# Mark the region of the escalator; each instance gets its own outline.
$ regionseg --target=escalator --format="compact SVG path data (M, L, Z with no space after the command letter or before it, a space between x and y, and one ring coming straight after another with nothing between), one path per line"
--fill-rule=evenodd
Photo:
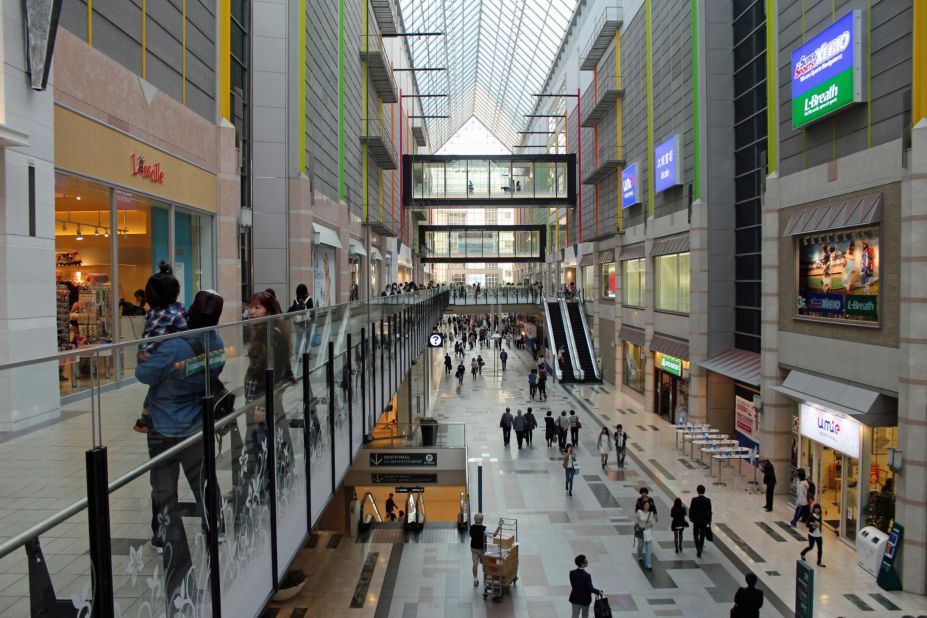
M555 367L558 379L567 382L577 381L582 378L574 370L572 348L568 339L564 318L559 302L545 302L545 318L548 330L548 337L553 344L551 348L551 364L557 365L557 351L563 349L568 352L562 355L563 359L559 367Z
M569 323L578 361L584 377L584 382L601 382L601 374L593 351L587 323L580 302L565 302Z

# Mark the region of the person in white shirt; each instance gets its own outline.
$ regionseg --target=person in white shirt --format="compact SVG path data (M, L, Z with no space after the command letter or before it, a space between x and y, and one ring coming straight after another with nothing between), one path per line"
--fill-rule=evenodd
M809 484L806 478L806 473L804 469L798 468L796 475L796 508L792 519L790 525L794 528L799 520L805 521L808 502L807 495Z
M603 426L602 430L597 439L597 448L600 458L601 468L605 471L607 464L609 455L612 447L611 442L611 437L607 428Z
M635 544L637 551L638 561L643 560L644 565L647 570L652 570L652 549L653 537L652 530L654 522L653 514L650 510L650 502L644 501L641 505L641 509L636 511L634 522Z

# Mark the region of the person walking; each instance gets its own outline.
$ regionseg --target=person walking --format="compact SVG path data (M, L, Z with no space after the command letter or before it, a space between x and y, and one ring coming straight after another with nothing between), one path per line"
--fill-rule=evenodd
M476 381L478 370L478 363L476 358L472 358L474 359L471 359L471 369L472 379Z
M536 369L532 369L529 374L528 378L529 388L529 397L533 400L537 391L537 374Z
M774 467L771 461L766 459L763 464L763 480L766 490L766 497L765 510L770 513L773 509L774 492L776 484L776 476Z
M676 497L670 513L671 519L671 525L674 535L674 539L675 553L682 553L683 549L683 534L684 530L689 525L686 519L687 511L680 498Z
M447 352L444 357L445 375L446 375L451 373L452 365L452 361L450 356Z
M605 471L608 461L609 454L611 450L611 437L607 428L603 427L597 439L597 450L600 456L601 469Z
M747 586L738 588L734 598L734 606L730 614L731 618L759 618L760 614L760 609L763 605L764 599L764 595L762 591L756 588L757 580L757 576L751 572L746 574L745 579Z
M466 370L463 362L460 362L457 368L456 373L456 377L460 386L462 386L465 376Z
M526 413L525 420L526 418L526 426L525 435L526 443L529 447L533 447L533 430L537 428L538 424L534 415L531 407L528 407Z
M569 426L571 437L571 442L574 446L578 444L578 440L579 430L581 427L581 423L576 415L575 410L570 410L569 422Z
M652 554L654 515L650 510L651 506L651 502L644 501L635 513L634 526L635 539L637 543L637 557L639 561L643 561L644 567L648 570L652 570Z
M807 512L809 483L806 479L806 473L803 468L799 468L796 473L796 505L794 514L790 524L794 528L799 520L805 521Z
M503 432L504 446L508 446L510 442L510 434L513 423L513 418L510 412L510 408L507 407L501 417L499 425Z
M566 415L566 411L562 411L561 415L558 419L558 435L559 449L561 453L566 452L567 440L568 431L570 427L570 420Z
M521 409L518 409L512 422L512 426L515 431L519 451L522 449L527 423L526 419L522 414Z
M397 506L395 502L393 493L389 493L388 497L386 501L385 506L388 521L396 521L396 516L395 511L397 510Z
M806 554L817 545L817 566L824 568L825 566L822 562L823 543L822 528L822 509L819 503L815 503L812 508L807 518L807 525L809 529L808 536L809 545L801 553L801 559L804 560Z
M547 392L546 388L547 384L548 376L546 371L539 371L537 379L537 386L539 399L546 401L547 399Z
M503 373L506 369L507 362L508 356L507 352L503 349L499 354L499 358L501 363Z
M579 465L576 459L573 445L567 445L564 458L563 457L562 465L565 471L566 489L569 496L572 496L573 483L574 477L579 467Z
M469 529L472 564L473 583L474 587L479 586L478 569L486 549L486 539L485 535L486 527L483 523L484 518L482 513L476 513L474 516L474 522Z
M592 594L601 595L602 591L594 588L591 576L584 570L589 566L585 555L581 554L575 558L574 563L577 568L569 572L569 577L571 588L569 599L572 609L571 618L588 618L589 614L589 608L592 603Z
M624 467L628 434L623 429L623 425L617 424L613 438L615 443L616 455L616 462L619 467Z
M711 500L705 496L705 487L702 485L698 485L696 490L698 495L691 500L689 508L689 518L693 526L693 537L696 545L697 557L701 557L705 542L706 536L710 535L710 526L712 519L712 513Z
M649 496L649 490L646 486L639 489L639 497L636 502L635 507L635 511L640 510L645 502L650 504L650 511L653 515L656 521L658 521L658 514L655 502L652 497Z
M558 433L556 421L549 410L544 418L545 424L545 436L548 448L552 446L554 440L557 439Z
M476 360L477 362L478 370L480 377L482 374L482 369L485 364L485 361L483 360L481 355L478 355Z

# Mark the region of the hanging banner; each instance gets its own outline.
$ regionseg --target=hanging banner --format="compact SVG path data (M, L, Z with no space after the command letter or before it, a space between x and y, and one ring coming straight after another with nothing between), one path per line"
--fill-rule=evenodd
M741 446L759 449L759 429L758 425L759 421L758 415L752 401L739 396L735 396L735 429L736 437Z

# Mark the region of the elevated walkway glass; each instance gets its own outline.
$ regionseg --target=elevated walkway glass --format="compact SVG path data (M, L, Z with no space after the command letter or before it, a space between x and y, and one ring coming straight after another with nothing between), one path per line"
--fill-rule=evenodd
M463 263L467 262L486 263L536 262L541 263L545 262L546 225L483 225L479 226L453 225L419 225L419 247L425 248L420 260L424 263Z

